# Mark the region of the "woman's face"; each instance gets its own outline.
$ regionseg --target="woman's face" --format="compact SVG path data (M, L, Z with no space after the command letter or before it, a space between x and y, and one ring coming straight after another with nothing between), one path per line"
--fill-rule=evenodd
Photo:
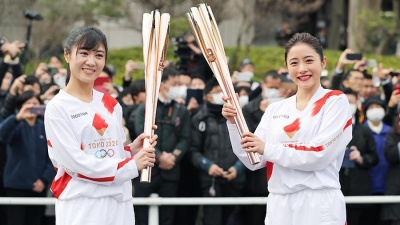
M286 65L290 76L299 89L309 89L316 88L320 86L320 79L322 71L325 67L326 61L325 57L321 63L320 57L316 51L312 47L307 44L302 43L294 46L289 50L287 57Z
M71 50L71 54L70 54L64 50L64 55L66 60L69 64L71 75L71 80L76 79L84 83L93 83L96 78L100 75L105 65L106 61L106 53L105 48L102 43L97 49L90 50L82 49L78 49L75 45Z

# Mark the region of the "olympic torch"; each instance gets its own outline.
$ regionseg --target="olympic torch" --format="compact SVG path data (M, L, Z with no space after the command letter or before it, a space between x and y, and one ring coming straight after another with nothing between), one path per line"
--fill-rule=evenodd
M154 134L152 127L155 123L155 118L157 107L157 102L161 80L168 43L169 33L169 27L170 15L166 13L161 14L158 10L156 10L149 13L144 13L143 16L142 32L143 40L143 50L145 79L146 93L145 110L144 133L151 138ZM151 168L149 167L142 169L140 182L151 182ZM150 145L149 139L145 138L143 145L143 148L148 148Z
M207 4L203 3L196 7L192 7L186 15L193 33L202 52L219 83L225 96L231 97L229 103L234 105L237 111L237 115L234 117L236 125L241 136L245 132L249 131L233 86L223 45L219 30L215 19L211 9ZM260 158L258 153L247 153L251 164L256 164L260 162Z

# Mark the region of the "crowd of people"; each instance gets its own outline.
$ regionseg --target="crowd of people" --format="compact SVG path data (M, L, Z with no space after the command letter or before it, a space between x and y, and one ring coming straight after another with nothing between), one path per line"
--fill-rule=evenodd
M174 63L170 61L165 68L162 76L155 122L158 139L155 148L155 162L150 183L141 183L138 178L132 180L132 197L149 197L152 192L162 197L268 197L267 166L255 171L248 170L234 153L227 125L227 120L221 113L224 105L223 94L216 78L210 75L208 67L185 73L176 69ZM68 181L57 182L56 193L53 179L59 178L61 168L74 179L83 179L83 175L74 174L75 170L59 160L61 156L69 159L69 155L49 155L48 149L58 144L68 148L75 144L73 138L67 143L57 143L56 138L67 134L68 130L55 132L58 123L62 128L71 128L75 133L88 132L82 124L71 125L56 116L65 110L72 120L87 116L90 107L75 99L71 88L66 85L72 76L74 85L80 79L71 68L80 59L79 47L83 47L89 57L93 49L99 52L99 46L76 46L74 41L64 54L71 67L64 68L64 60L59 56L53 56L38 65L32 73L24 74L18 56L24 47L22 42L6 42L1 47L2 56L0 64L0 127L1 195L9 197L40 197L65 194L73 196L75 192L62 193ZM394 68L385 68L382 61L374 69L365 64L369 59L350 60L345 56L353 50L346 49L337 60L336 67L330 76L321 76L320 82L323 88L342 91L347 97L352 118L352 138L346 148L339 174L339 180L342 192L345 196L370 195L400 195L400 120L398 109L400 98L399 71ZM254 71L257 66L250 59L243 59L231 75L249 130L255 132L265 112L272 103L281 101L295 95L298 88L285 68L267 71L260 82L254 80ZM130 144L143 134L146 91L144 79L132 80L132 72L140 69L133 60L128 60L124 68L116 68L106 64L94 82L94 89L111 97L106 104L121 105L121 125L125 134L124 145ZM264 224L267 207L255 205L246 206L230 205L224 206L206 205L202 206L160 206L159 220L162 225L237 225L242 224L259 225ZM400 225L400 204L365 204L357 205L347 204L347 225ZM20 206L3 206L0 211L1 224L54 224L54 214L44 206ZM118 153L110 152L98 145L98 139L93 139L88 146L76 146L82 150L99 150L96 157L105 158ZM148 207L135 205L135 220L138 225L148 224ZM98 122L92 121L98 135L105 136L106 129ZM46 123L46 129L54 129L45 133L44 114L51 109L52 122ZM116 69L125 71L121 85L115 79ZM50 104L51 108L41 110L41 105L47 105L57 95L58 105ZM95 54L96 60L107 58L107 45L106 50ZM192 54L202 57L191 40ZM76 113L69 115L70 107L74 108ZM96 192L85 185L87 192ZM78 44L90 44L87 39ZM126 176L132 179L138 174ZM49 133L53 133L52 137L45 137ZM67 209L71 210L71 206L63 205ZM58 162L60 167L53 170ZM110 145L114 141L110 135ZM335 115L340 118L346 115ZM91 103L90 97L86 102Z

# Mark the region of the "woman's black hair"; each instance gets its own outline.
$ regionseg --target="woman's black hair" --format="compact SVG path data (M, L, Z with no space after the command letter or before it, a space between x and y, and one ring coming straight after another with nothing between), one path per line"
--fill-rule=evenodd
M20 110L23 104L30 99L34 97L36 97L41 105L41 103L42 103L40 99L39 95L38 95L32 90L28 90L19 95L18 96L16 99L16 109L19 110Z
M322 62L324 58L323 49L321 45L321 44L317 38L308 33L297 33L292 36L292 38L286 43L285 48L285 62L287 62L287 56L292 47L299 44L306 44L308 45L315 50L315 51L320 57L320 58Z

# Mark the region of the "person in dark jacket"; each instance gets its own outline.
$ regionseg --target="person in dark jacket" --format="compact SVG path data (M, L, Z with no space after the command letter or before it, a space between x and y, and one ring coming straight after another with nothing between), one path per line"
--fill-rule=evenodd
M133 105L131 105L125 108L125 110L123 107L123 112L124 118L126 122L126 127L128 128L131 140L133 140L140 134L136 134L135 129L135 123L136 111L140 104L145 103L146 94L145 91L145 80L143 79L141 80L136 80L132 82L129 88L129 91L133 101Z
M205 102L198 112L192 119L191 131L192 139L190 149L192 156L193 165L200 170L200 181L203 197L240 197L245 180L245 167L235 155L232 150L225 118L221 114L222 107L224 103L222 99L223 94L221 88L218 84L216 78L211 78L207 82L204 90ZM226 206L213 205L204 207L203 225L225 225L236 220L235 215L238 209L236 206Z
M0 138L7 146L7 158L4 173L4 185L7 197L46 197L47 188L55 175L55 172L47 153L47 144L43 120L37 117L37 115L30 112L30 107L39 105L40 101L33 91L27 91L18 96L16 103L19 110L17 114L7 117L0 125ZM44 206L35 206L20 205L16 206L9 206L7 212L8 224L19 225L29 224L36 225L40 225L42 217L44 213Z
M387 135L386 140L385 147L384 151L386 160L388 161L389 165L386 183L385 190L385 195L400 195L400 144L400 114L396 118L392 128ZM388 225L400 225L400 206L399 202L394 204L384 204L382 207L382 220L387 222Z
M185 106L178 103L173 100L176 95L174 87L178 86L177 72L172 70L164 70L161 81L155 121L157 128L154 133L158 135L157 145L155 146L156 152L156 163L151 172L151 183L140 183L138 178L134 180L134 197L149 197L151 193L158 193L160 197L176 197L179 185L180 175L180 164L183 157L188 150L190 141L190 116ZM175 207L171 206L160 206L159 225L169 225L173 223ZM136 133L142 133L144 129L145 104L141 104L136 110L135 125L135 129ZM148 224L148 207L135 207L135 216L137 225Z
M376 150L379 160L378 164L370 169L371 187L371 195L384 195L385 186L387 174L388 167L388 163L384 156L384 150L386 139L387 134L391 128L391 127L383 122L383 119L387 108L385 102L378 96L371 96L364 101L363 106L364 115L366 115L366 120L364 123L372 132L375 140ZM371 224L378 225L382 225L382 222L380 220L381 212L381 208L382 204L373 204L370 210L369 214L371 217Z
M347 96L352 110L353 118L353 129L352 133L353 137L346 149L343 161L342 166L339 172L339 179L342 191L344 196L358 196L371 195L371 184L369 170L378 163L378 157L376 151L375 143L373 135L370 129L362 124L357 122L360 113L357 109L356 105L358 101L357 98L357 94L353 91L349 89L344 89L343 91ZM366 205L348 204L346 207L348 225L373 225L367 210L372 206Z

